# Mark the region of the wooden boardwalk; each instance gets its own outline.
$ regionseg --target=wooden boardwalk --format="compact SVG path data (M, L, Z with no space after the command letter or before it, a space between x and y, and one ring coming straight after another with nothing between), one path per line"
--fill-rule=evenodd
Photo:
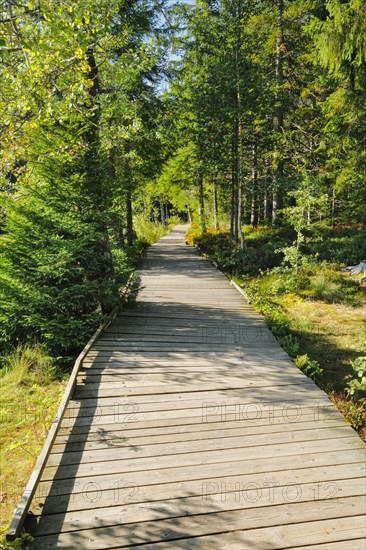
M366 550L365 515L365 446L330 403L325 393L295 367L267 329L262 319L221 274L184 242L184 227L179 227L149 249L141 271L141 289L136 307L120 315L91 350L83 364L76 389L58 433L31 508L33 516L26 520L26 528L36 539L29 547L42 550L58 548L88 550L139 547L148 549L269 550L286 548L330 550Z

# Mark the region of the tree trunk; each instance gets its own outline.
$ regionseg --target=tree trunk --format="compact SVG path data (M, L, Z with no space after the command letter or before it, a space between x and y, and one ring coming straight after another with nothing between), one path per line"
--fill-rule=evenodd
M252 189L251 212L251 223L253 230L258 224L258 165L258 151L257 142L255 141L253 145L253 149L252 172Z
M238 236L237 231L237 196L238 195L237 188L237 147L236 143L237 139L237 127L236 123L233 134L232 147L231 170L231 208L230 231L230 236L236 240L237 240Z
M331 223L333 230L335 226L335 188L333 185L332 194L331 212Z
M237 232L239 236L240 248L243 249L244 247L244 237L242 229L243 204L243 190L241 185L239 183L238 192L238 206L237 227Z
M278 199L279 197L277 192L275 190L272 195L272 225L274 224L277 216L278 204Z
M265 178L265 187L263 203L263 215L264 219L269 220L271 216L271 208L269 195L270 191L269 192L271 178L270 173L271 169L269 160L266 161Z
M277 0L277 8L278 12L277 19L276 57L275 62L276 88L276 112L274 120L274 132L278 134L282 133L284 120L284 109L282 95L283 77L283 65L285 49L284 40L284 26L283 22L284 0ZM282 195L283 191L282 187L283 167L282 152L281 148L278 144L274 156L273 189L272 220L272 224L276 221L278 211L282 206Z
M164 205L162 195L159 195L160 213L161 223L164 228L166 224L165 222L165 218Z
M243 135L242 112L241 81L241 72L240 68L241 56L241 12L239 6L238 8L236 25L235 56L236 78L236 91L237 113L237 163L238 195L237 233L239 237L240 247L242 250L244 247L244 236L242 230L243 206L243 163L244 159L243 148Z
M189 206L187 206L187 210L188 220L191 225L192 221L191 212Z
M132 203L132 193L130 189L128 189L126 195L126 236L127 244L128 246L132 246L134 238L133 231L133 226Z
M215 179L213 181L213 205L214 225L214 229L217 230L218 230L219 227L218 222L218 206L217 187L217 183Z
M203 175L200 169L198 176L198 184L199 206L199 215L200 221L201 233L205 233L206 229L205 216L204 192L203 179Z

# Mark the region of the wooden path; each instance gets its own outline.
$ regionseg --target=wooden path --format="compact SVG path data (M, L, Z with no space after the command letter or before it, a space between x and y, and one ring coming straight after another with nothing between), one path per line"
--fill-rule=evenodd
M26 528L36 539L29 547L42 550L58 548L88 550L122 548L217 550L269 550L287 548L329 550L365 550L365 446L330 403L325 393L295 367L267 329L262 319L221 274L184 242L184 227L179 227L148 250L141 274L141 287L137 307L122 313L94 346L83 363L77 386L62 423L31 507L34 516L27 520Z

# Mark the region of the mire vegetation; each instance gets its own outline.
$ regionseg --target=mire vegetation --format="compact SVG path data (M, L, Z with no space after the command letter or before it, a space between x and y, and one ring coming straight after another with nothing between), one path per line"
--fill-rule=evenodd
M38 345L30 346L26 345L19 347L4 359L4 365L0 372L0 439L1 443L0 504L1 513L0 532L0 540L4 533L15 508L19 502L50 427L53 421L66 384L66 379L56 371L52 358L48 356L42 346Z
M255 308L264 315L267 323L281 345L299 368L329 394L332 400L362 437L366 438L366 284L360 285L356 278L351 278L340 270L343 265L341 258L348 264L354 264L366 241L366 230L359 228L328 228L322 224L306 229L303 247L296 252L293 241L297 236L290 226L281 228L258 227L254 230L248 227L244 228L246 247L242 251L227 232L211 230L201 236L197 232L197 227L192 226L188 232L187 239L195 244L226 273L236 280L245 290Z

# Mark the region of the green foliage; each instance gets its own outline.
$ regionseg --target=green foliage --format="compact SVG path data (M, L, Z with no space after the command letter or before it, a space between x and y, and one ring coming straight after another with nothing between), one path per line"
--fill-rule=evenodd
M309 233L310 246L319 259L350 265L356 265L366 257L366 229L362 227L337 227L333 229L323 225L314 225L308 229Z
M351 363L352 368L357 377L348 382L347 387L348 385L347 391L348 395L353 396L359 394L366 394L366 356L361 356L363 357L359 357Z
M305 374L309 377L317 383L321 377L323 373L323 369L320 367L319 363L315 360L311 360L307 354L302 355L297 355L294 360L295 365Z
M346 419L360 435L366 441L366 424L365 403L358 403L355 399L345 395L342 393L340 394L332 394L331 397L337 407L341 412Z
M186 233L186 240L187 244L191 245L196 244L199 246L199 237L201 236L201 232L199 224L193 222L188 229Z
M10 542L10 541L3 540L0 544L0 550L11 550L9 549L17 550L21 550L23 549L25 544L34 541L34 537L27 533L23 533L21 536Z
M290 357L295 358L299 352L300 350L300 344L297 338L293 334L289 334L283 336L279 338L279 341L284 350L287 352Z
M7 202L7 239L1 242L2 268L0 272L1 283L0 287L1 301L0 326L3 345L19 342L30 342L37 338L47 345L54 356L69 355L81 347L101 318L101 304L106 312L116 303L115 281L109 275L109 258L103 255L104 233L97 219L91 223L89 210L71 209L68 195L69 186L60 183L57 196L52 200L51 184L34 184L28 187L26 196L18 196Z
M125 235L132 241L132 191L155 172L161 160L156 120L160 107L152 84L160 70L158 64L164 49L164 39L157 43L154 28L155 9L148 1L128 6L117 0L113 2L89 0L77 3L66 0L61 7L52 0L47 0L31 9L20 4L2 6L4 41L12 47L0 48L2 70L0 74L1 149L0 203L1 221L6 210L5 238L1 239L0 284L0 350L10 349L18 344L39 341L56 357L70 358L82 347L103 316L119 303L118 288L126 279L131 270L131 258L136 250L131 245L128 253L123 253Z
M201 236L198 231L194 238L194 243L205 253L211 256L216 262L221 270L237 276L253 275L265 270L270 269L279 264L281 259L281 254L277 252L276 248L280 240L280 234L276 232L277 239L271 240L269 234L264 231L256 236L256 234L251 238L246 240L246 247L242 250L227 232L209 230Z
M136 217L135 227L138 238L147 243L151 245L156 242L168 232L168 229L159 222L155 222L147 220L145 216L139 215L141 216Z

